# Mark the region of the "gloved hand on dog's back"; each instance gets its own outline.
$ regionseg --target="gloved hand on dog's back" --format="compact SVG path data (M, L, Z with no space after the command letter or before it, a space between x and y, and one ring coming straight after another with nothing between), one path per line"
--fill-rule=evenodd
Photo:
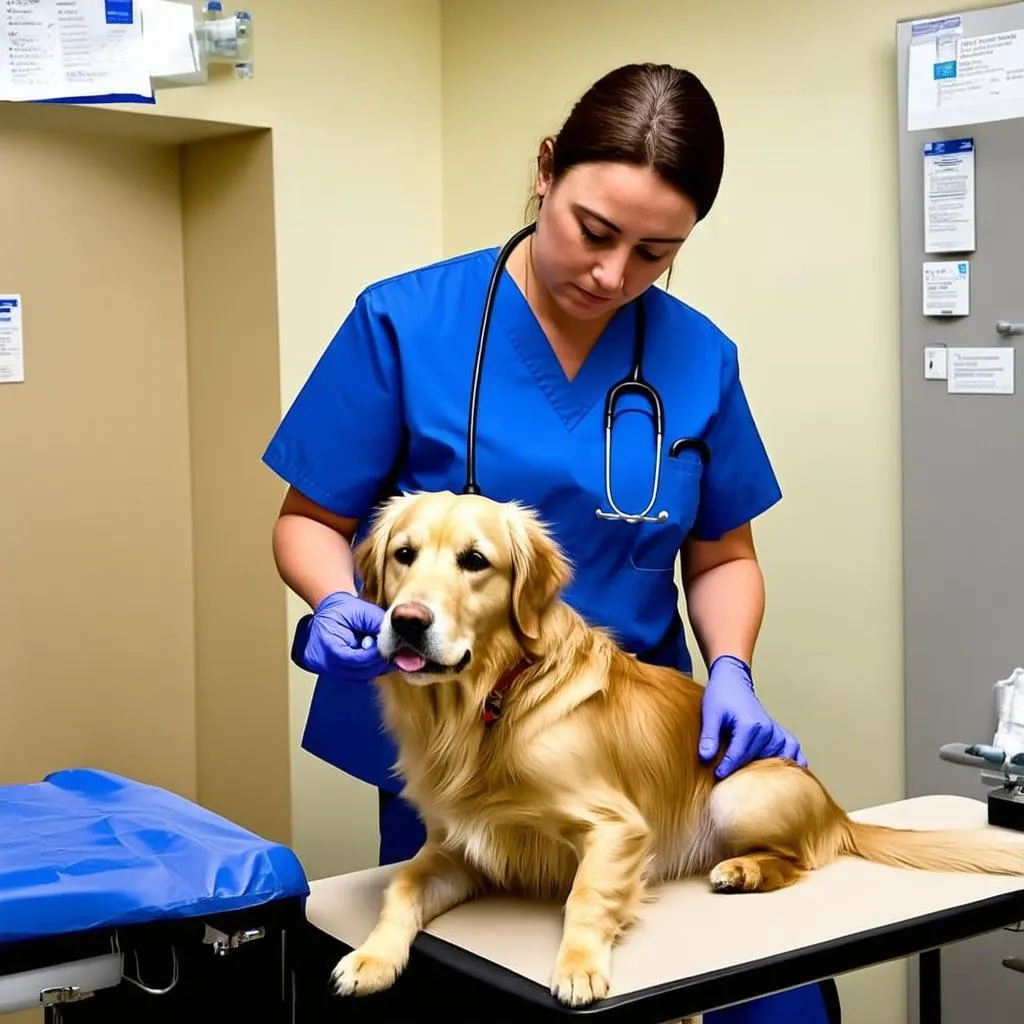
M302 617L297 625L291 653L292 661L305 670L345 682L365 683L394 669L380 654L375 642L385 614L381 608L358 597L350 591L336 591L323 598L312 613Z
M725 754L716 770L716 777L721 779L753 760L776 757L789 758L806 768L807 762L795 737L773 720L755 695L750 669L741 659L731 655L722 655L712 662L702 704L702 727L698 753L703 761L710 761L719 749L723 725L728 727L728 744Z

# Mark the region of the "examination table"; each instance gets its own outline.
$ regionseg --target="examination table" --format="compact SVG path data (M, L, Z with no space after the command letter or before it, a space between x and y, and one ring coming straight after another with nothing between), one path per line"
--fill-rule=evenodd
M304 928L304 901L309 889L302 867L290 849L264 839L175 794L107 772L79 769L55 772L38 782L0 787L0 1013L43 1006L47 1023L88 1021L96 1024L247 1021L284 1024L293 1020L288 941Z
M608 1024L659 1024L898 958L920 955L920 1019L925 1024L941 1021L938 959L941 946L1024 921L1024 878L910 871L845 858L777 893L714 895L702 878L666 885L613 955L611 994L602 1002L574 1011L558 1005L547 988L562 925L559 905L494 897L459 906L429 924L416 940L409 965L391 991L342 1001L329 991L330 972L339 957L363 940L374 924L393 865L308 882L295 854L171 793L109 773L82 769L54 773L38 783L0 787L0 1012L43 1004L48 1024L147 1022L296 1024L378 1022L549 1022L584 1016ZM857 811L858 819L914 828L988 827L983 801L933 795ZM1006 831L1006 841L1024 843L1024 833Z
M547 987L561 932L561 914L558 905L493 898L457 907L430 923L417 939L408 969L390 991L338 1003L326 993L330 972L338 958L365 938L376 920L384 887L395 865L313 881L305 912L312 928L302 935L298 1020L378 1021L389 1024L434 1020L447 1022L554 1022L582 1016L604 1024L660 1024L896 959L919 955L920 1022L936 1024L941 1020L940 947L1024 920L1024 878L904 870L845 857L784 890L763 894L715 894L701 878L666 885L613 955L611 991L606 1000L578 1011L559 1007ZM860 820L911 828L988 827L986 803L956 796L927 796L862 810L852 815ZM1024 843L1024 833L1004 831L1007 842Z

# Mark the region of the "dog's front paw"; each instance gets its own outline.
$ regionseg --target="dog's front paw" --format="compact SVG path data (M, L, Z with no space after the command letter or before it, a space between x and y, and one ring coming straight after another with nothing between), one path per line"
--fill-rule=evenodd
M610 952L592 948L566 947L559 951L551 986L552 993L562 1004L570 1006L584 1006L607 996L610 986Z
M334 992L339 996L366 995L382 991L392 986L405 965L404 957L401 961L393 956L383 955L368 950L356 949L341 959L332 973L332 983Z

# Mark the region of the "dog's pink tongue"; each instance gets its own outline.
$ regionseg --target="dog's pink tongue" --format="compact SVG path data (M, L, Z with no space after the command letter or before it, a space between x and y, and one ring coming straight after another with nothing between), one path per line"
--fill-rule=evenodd
M407 649L403 649L395 654L394 659L395 663L401 671L414 672L422 668L425 664L426 660L422 655Z

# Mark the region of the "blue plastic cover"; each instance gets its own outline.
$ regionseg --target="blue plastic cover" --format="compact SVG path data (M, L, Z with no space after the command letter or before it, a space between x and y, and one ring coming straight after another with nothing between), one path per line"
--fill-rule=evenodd
M306 897L310 888L296 855L286 847L264 839L183 798L161 789L98 770L76 769L53 773L41 782L0 787L0 944L103 928L240 910L288 897Z

